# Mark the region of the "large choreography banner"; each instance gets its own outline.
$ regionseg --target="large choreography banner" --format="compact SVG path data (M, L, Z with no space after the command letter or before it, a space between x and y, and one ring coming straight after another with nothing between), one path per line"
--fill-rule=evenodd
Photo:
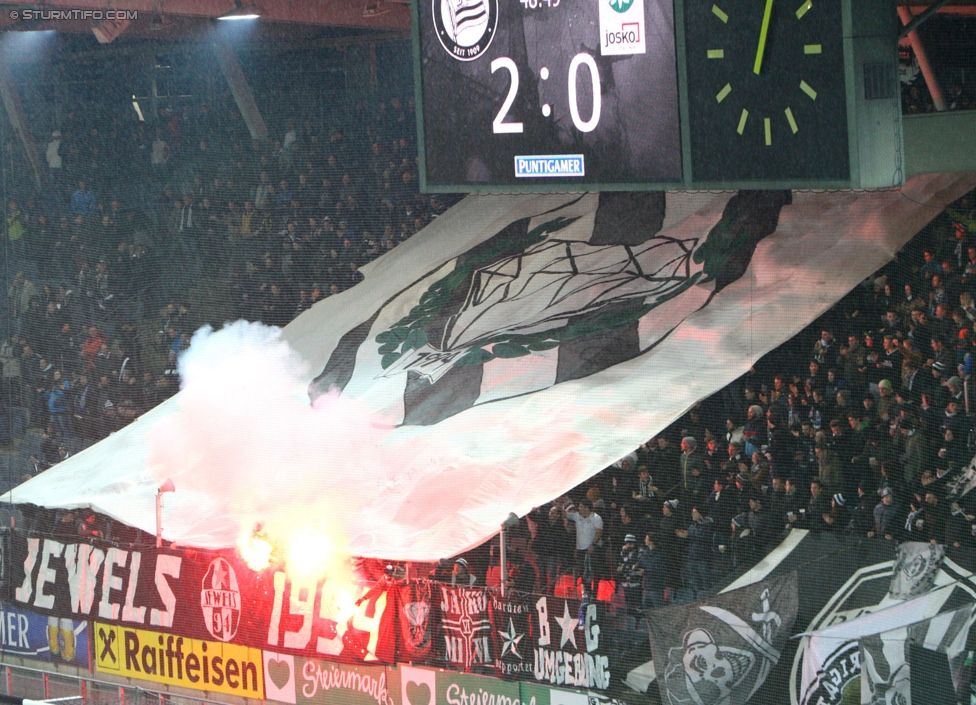
M348 553L387 559L438 560L484 542L511 511L521 515L587 479L667 426L693 405L743 374L757 359L801 330L882 265L941 210L976 185L976 173L916 176L900 190L876 192L610 193L470 196L390 253L363 268L366 281L313 307L284 328L283 339L297 352L299 372L324 420L283 445L261 430L269 415L255 412L220 427L236 409L219 403L230 391L213 394L210 413L187 418L188 388L130 426L19 487L5 500L54 507L87 506L153 534L152 508L157 487L169 475L178 487L164 507L164 538L186 546L228 549L266 513L302 505L341 530ZM300 446L330 427L328 393L369 413L378 440L322 448L316 469L294 470ZM148 436L164 420L203 438L221 438L220 453L235 452L235 474L213 477L221 457L197 446L168 467L151 463ZM237 383L251 392L250 364ZM274 484L256 489L274 466ZM169 438L168 450L179 450L180 435Z

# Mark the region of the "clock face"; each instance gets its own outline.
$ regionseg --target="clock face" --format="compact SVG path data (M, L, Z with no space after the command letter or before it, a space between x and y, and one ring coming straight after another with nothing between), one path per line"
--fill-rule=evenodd
M685 0L686 53L693 176L695 181L772 180L782 179L840 181L849 180L849 166L841 4L835 0Z

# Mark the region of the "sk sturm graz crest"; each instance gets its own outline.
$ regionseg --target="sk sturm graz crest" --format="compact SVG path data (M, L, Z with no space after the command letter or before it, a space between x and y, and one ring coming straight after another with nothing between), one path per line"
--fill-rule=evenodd
M450 55L461 61L470 61L476 59L486 51L495 35L498 19L497 0L432 0L432 15L436 33L441 44Z
M976 594L976 576L945 557L941 548L924 544L906 544L899 549L898 559L860 568L833 595L805 629L812 637L801 641L792 666L791 702L795 705L838 705L849 702L897 703L908 682L902 668L908 641L917 638L947 645L968 632L971 613L956 612L960 605L971 606ZM890 632L892 617L874 614L907 604L911 607L911 625ZM855 635L845 639L829 638L815 645L818 633L832 627L840 629L842 625ZM931 586L914 594L910 601L896 598L891 590L922 584ZM865 686L871 691L870 699L861 698ZM883 633L881 642L871 638ZM862 669L867 676L867 687L862 677Z
M899 545L897 555L893 569L892 581L889 589L890 597L894 599L909 599L927 593L933 586L945 555L945 547L921 542L907 542Z
M912 661L912 648L925 648L944 654L949 664L953 690L957 695L962 693L969 678L963 663L967 660L966 644L974 615L974 604L966 606L911 625L905 628L868 636L860 640L860 650L862 703L873 705L911 705L911 670L920 666Z

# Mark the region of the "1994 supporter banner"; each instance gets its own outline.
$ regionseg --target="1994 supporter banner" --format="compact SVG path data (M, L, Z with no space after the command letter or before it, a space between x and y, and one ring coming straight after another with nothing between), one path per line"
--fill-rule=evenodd
M4 607L4 643L33 658L44 658L43 626L64 660L84 664L81 627L87 622L96 671L183 688L304 705L343 690L355 690L380 705L398 705L397 692L411 705L484 703L482 693L492 693L530 705L531 688L586 691L606 698L613 683L636 675L623 672L627 655L613 648L622 626L606 616L602 604L544 595L514 594L505 599L483 588L458 588L424 581L351 588L355 605L339 586L325 581L292 584L282 572L255 573L225 556L95 547L85 544L13 537L10 592L17 605ZM913 656L904 637L889 640L894 621L875 615L894 608L909 615L903 627L935 650L955 671L972 623L976 580L969 551L905 545L896 557L894 543L876 539L852 543L838 535L811 536L801 530L790 534L763 562L705 601L656 611L651 618L662 697L689 703L714 685L728 698L701 702L744 703L748 698L805 705L840 702L865 680L874 693L897 691ZM391 678L393 660L423 666L399 687ZM431 669L448 669L450 676L435 676ZM78 637L73 655L71 633Z
M12 538L11 597L16 605L51 617L95 621L96 667L134 677L191 687L221 690L233 694L253 694L262 678L261 659L246 650L259 649L290 657L304 656L355 664L386 664L407 660L468 672L560 686L605 690L609 686L612 667L608 639L601 635L601 605L532 594L504 599L483 588L457 588L436 583L416 583L410 586L349 586L325 580L292 581L281 571L255 573L231 556L204 553L182 554L150 548L136 550L36 538Z
M334 584L323 580L294 585L282 572L268 571L256 574L232 556L201 552L182 554L150 548L128 549L49 539L12 537L10 576L12 603L51 616L82 620L90 619L134 629L162 629L185 638L274 650L351 662L394 662L395 596L387 590ZM340 613L342 602L356 601L354 608Z

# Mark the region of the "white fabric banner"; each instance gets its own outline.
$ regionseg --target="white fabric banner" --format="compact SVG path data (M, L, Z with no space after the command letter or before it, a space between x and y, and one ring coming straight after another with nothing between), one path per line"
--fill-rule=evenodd
M802 705L813 705L812 694L820 690L826 690L840 702L841 689L860 670L859 641L864 637L902 630L901 645L904 646L904 631L908 626L938 615L943 606L952 593L952 586L943 586L926 595L891 606L802 636L803 661L802 666L802 686L799 701ZM837 684L838 693L831 693L831 683Z
M316 518L343 535L336 541L351 554L408 560L432 560L471 548L495 533L510 511L520 515L577 485L668 426L696 402L744 374L757 359L801 330L880 266L949 203L976 186L976 173L928 175L912 179L901 191L797 193L772 192L644 194L627 199L607 194L470 196L397 249L363 268L365 282L320 303L288 325L281 337L296 353L282 352L275 334L256 337L295 378L266 384L264 363L236 363L238 352L254 341L251 327L212 334L237 341L224 358L199 355L183 374L184 391L121 431L14 490L3 500L58 507L87 506L153 534L154 496L161 481L170 476L178 489L164 498L163 535L170 542L209 548L231 547L254 523ZM207 350L207 336L197 336L191 349Z
M925 648L945 653L951 665L957 664L963 652L973 620L975 605L971 604L907 626L860 639L861 685L861 705L874 705L878 703L900 703L911 705L911 665L909 657L909 646L913 643ZM953 668L954 688L958 694L961 685L958 678L959 670Z

